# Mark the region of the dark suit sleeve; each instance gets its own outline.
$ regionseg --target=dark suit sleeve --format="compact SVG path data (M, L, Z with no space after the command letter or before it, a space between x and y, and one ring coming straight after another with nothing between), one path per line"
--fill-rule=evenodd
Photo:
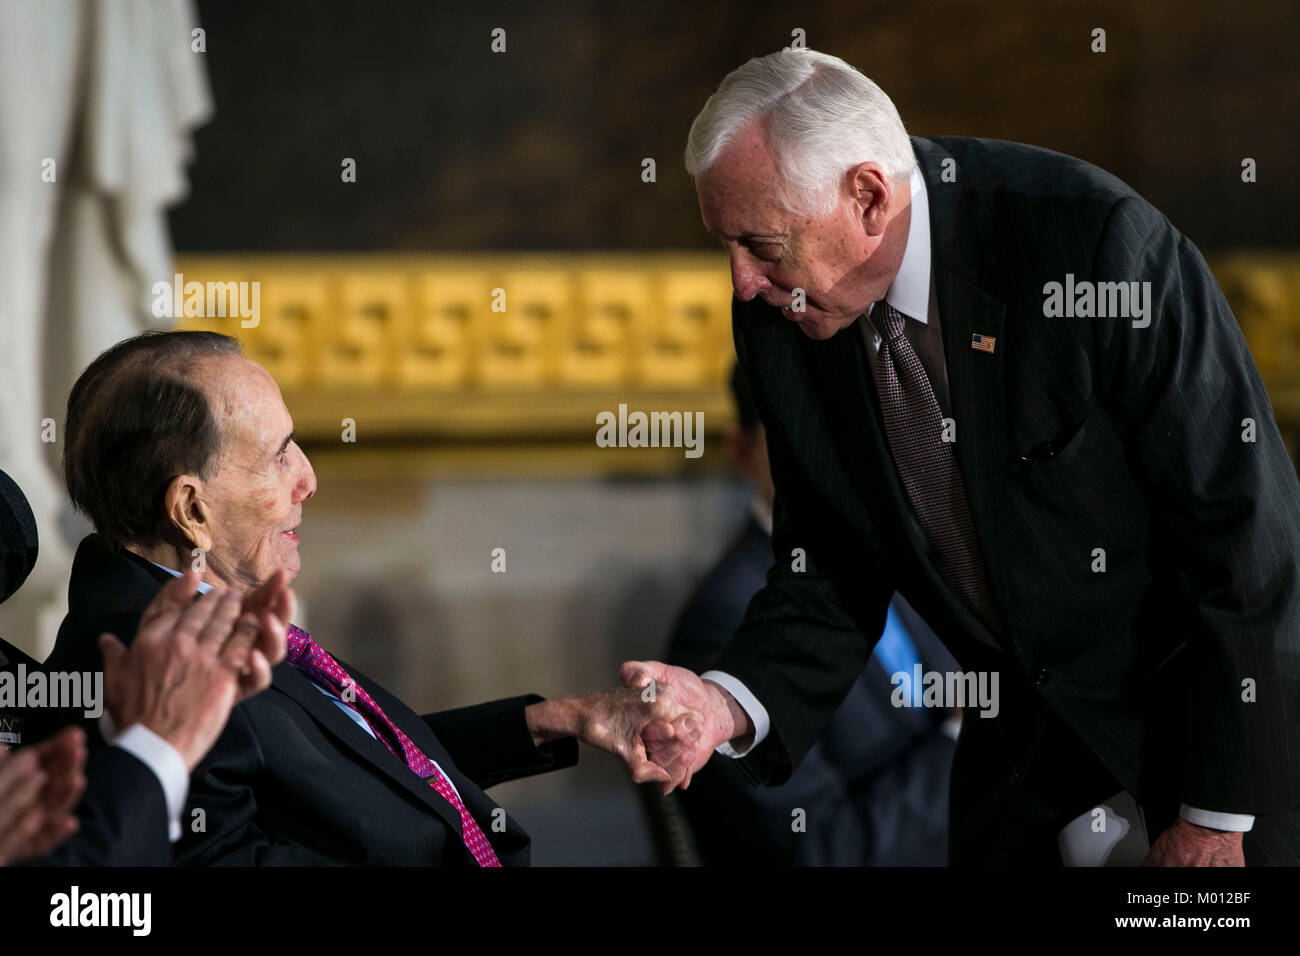
M766 709L772 722L769 736L740 762L755 783L779 784L785 781L827 724L861 672L882 629L894 584L867 563L875 556L847 554L843 549L842 520L828 501L824 501L798 465L783 433L767 428L769 458L776 491L773 530L774 561L764 586L750 602L742 625L712 666L740 680ZM733 323L739 360L749 373L741 320L733 307ZM822 572L832 561L853 578L852 588L843 586ZM764 424L774 420L756 383L755 395ZM868 639L857 626L855 617L867 623Z
M578 758L577 740L570 737L535 745L525 720L524 707L544 699L536 695L525 695L424 715L423 719L447 750L458 768L482 790L504 782L575 765Z
M118 747L104 747L89 757L86 769L86 790L77 812L79 831L49 854L26 862L30 866L165 866L171 863L171 847L168 836L168 813L162 787L152 770L132 754Z
M1233 315L1198 250L1156 210L1138 198L1126 198L1112 208L1097 249L1096 270L1099 281L1150 281L1153 301L1149 328L1134 327L1131 320L1097 319L1093 324L1104 401L1123 435L1131 467L1153 511L1152 540L1163 544L1160 559L1175 563L1194 613L1186 640L1192 732L1182 801L1212 811L1268 813L1300 806L1300 767L1295 744L1300 727L1300 487L1273 418L1270 402ZM1253 420L1254 441L1248 440L1246 419Z

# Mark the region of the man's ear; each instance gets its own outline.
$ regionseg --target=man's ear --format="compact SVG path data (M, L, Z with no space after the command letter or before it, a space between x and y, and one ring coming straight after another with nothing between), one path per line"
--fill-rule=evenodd
M879 165L868 162L859 164L847 172L849 190L857 205L867 235L875 237L883 234L888 221L893 195L892 184Z
M196 475L188 474L175 477L168 486L164 499L164 508L169 520L192 545L210 552L213 542L211 509L205 498L206 484Z

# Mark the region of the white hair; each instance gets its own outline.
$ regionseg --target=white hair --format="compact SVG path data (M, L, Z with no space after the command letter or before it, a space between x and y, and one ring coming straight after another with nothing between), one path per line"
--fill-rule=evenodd
M778 198L788 211L801 215L820 216L831 213L837 201L841 178L848 169L863 162L876 162L892 182L907 178L915 162L911 142L892 100L873 81L837 57L806 49L787 50L752 59L727 75L692 123L685 152L686 171L694 178L709 169L735 137L755 121L765 121L765 136L783 182L777 184Z

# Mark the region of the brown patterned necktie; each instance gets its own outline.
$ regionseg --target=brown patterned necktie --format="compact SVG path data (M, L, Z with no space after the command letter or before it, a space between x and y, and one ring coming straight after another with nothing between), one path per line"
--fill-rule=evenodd
M871 320L881 337L876 384L889 443L906 495L934 552L941 577L971 611L996 634L1000 628L959 469L950 443L943 440L942 412L920 358L904 334L905 317L883 300L872 309Z

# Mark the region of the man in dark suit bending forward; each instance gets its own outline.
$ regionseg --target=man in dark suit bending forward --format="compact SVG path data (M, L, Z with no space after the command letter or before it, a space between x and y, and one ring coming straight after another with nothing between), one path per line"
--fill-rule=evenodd
M839 59L799 49L752 60L728 76L694 121L685 155L706 225L731 255L734 340L768 437L776 494L772 569L735 636L703 677L653 662L625 664L624 680L669 683L704 717L697 740L645 732L650 755L684 784L716 748L739 757L752 781L781 783L805 754L862 670L895 589L930 623L968 673L1000 676L997 716L966 710L951 777L951 862L1044 865L1107 859L1116 836L1146 830L1151 864L1299 863L1300 723L1300 489L1245 342L1200 253L1159 212L1118 179L1079 160L1025 145L969 138L909 139L891 101L875 84Z

